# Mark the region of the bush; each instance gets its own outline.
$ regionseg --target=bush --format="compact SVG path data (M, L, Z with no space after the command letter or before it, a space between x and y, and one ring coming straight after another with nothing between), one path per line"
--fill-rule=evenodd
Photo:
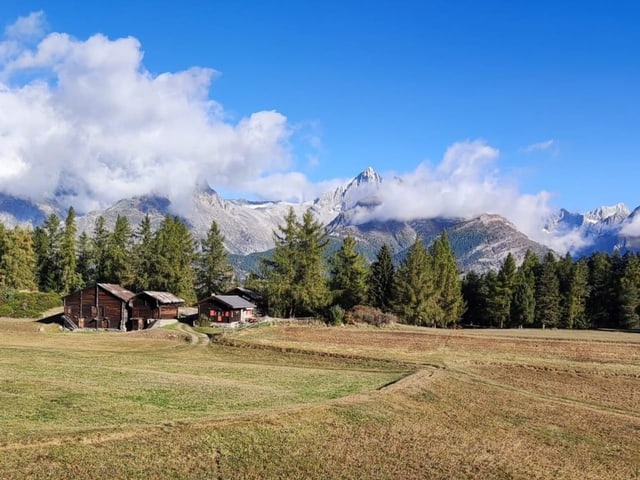
M37 318L49 309L62 306L62 301L58 294L51 292L25 292L14 290L5 290L0 292L0 316L19 318Z
M397 317L392 314L383 312L379 309L373 307L362 305L357 305L350 310L347 315L348 323L365 323L370 325L379 326L389 325L397 322Z
M345 312L343 308L338 305L334 305L329 308L327 313L328 319L328 323L335 325L342 325L344 321L345 316Z
M196 321L196 326L201 327L210 327L211 325L211 320L207 315L203 314L201 314Z

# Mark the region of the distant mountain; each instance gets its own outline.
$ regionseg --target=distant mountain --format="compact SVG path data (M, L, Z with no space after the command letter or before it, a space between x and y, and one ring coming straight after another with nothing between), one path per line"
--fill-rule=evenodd
M550 216L544 226L544 232L553 237L562 237L573 239L569 244L569 251L576 257L588 255L595 251L611 252L618 249L623 252L627 250L638 250L640 246L640 228L637 236L626 234L627 226L634 222L640 207L633 212L623 203L611 206L602 206L585 213L570 212L564 209Z

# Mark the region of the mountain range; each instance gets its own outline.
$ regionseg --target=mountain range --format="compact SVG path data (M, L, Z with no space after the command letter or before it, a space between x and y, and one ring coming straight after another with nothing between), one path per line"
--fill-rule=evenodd
M528 248L541 257L551 249L529 238L503 217L493 214L485 214L472 218L418 218L411 220L375 220L375 208L381 204L386 181L370 166L347 183L308 202L228 200L223 198L205 183L194 189L190 211L181 216L196 238L203 238L214 219L225 238L225 245L241 274L255 265L255 259L274 247L273 233L291 207L299 218L308 208L324 226L334 249L347 234L355 237L359 250L371 261L384 243L388 244L399 260L405 251L419 236L427 246L432 240L446 230L461 269L481 272L497 268L510 252L520 262ZM640 249L640 231L635 232L634 227L640 219L640 207L632 211L620 204L612 207L601 207L588 213L573 213L563 209L551 215L542 226L541 238L548 238L551 245L559 238L567 239L567 249L576 256L588 254L595 250ZM147 214L155 228L171 210L171 200L160 195L147 195L120 200L108 208L77 216L78 232L92 233L97 217L104 216L108 228L113 228L117 216L126 216L134 229ZM52 212L64 219L66 212L55 200L37 204L26 200L0 194L0 221L9 226L17 224L38 225Z

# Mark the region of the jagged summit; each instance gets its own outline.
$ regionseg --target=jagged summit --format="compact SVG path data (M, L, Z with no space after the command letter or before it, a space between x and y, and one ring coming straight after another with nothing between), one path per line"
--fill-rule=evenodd
M618 223L620 222L630 215L631 211L624 203L619 203L612 206L601 206L585 214L585 219L592 222L607 221L610 223Z
M372 168L374 167L369 166L350 181L346 188L348 188L353 185L358 186L364 184L378 184L382 182L382 177Z

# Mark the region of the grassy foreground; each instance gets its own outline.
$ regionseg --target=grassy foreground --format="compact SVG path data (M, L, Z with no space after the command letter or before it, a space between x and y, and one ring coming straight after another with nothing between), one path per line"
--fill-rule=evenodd
M539 331L448 331L425 329L334 328L301 326L265 327L224 336L222 342L206 346L189 344L179 329L128 333L61 333L57 328L28 321L2 319L0 329L0 478L356 478L501 478L594 478L640 479L640 335L615 333Z

